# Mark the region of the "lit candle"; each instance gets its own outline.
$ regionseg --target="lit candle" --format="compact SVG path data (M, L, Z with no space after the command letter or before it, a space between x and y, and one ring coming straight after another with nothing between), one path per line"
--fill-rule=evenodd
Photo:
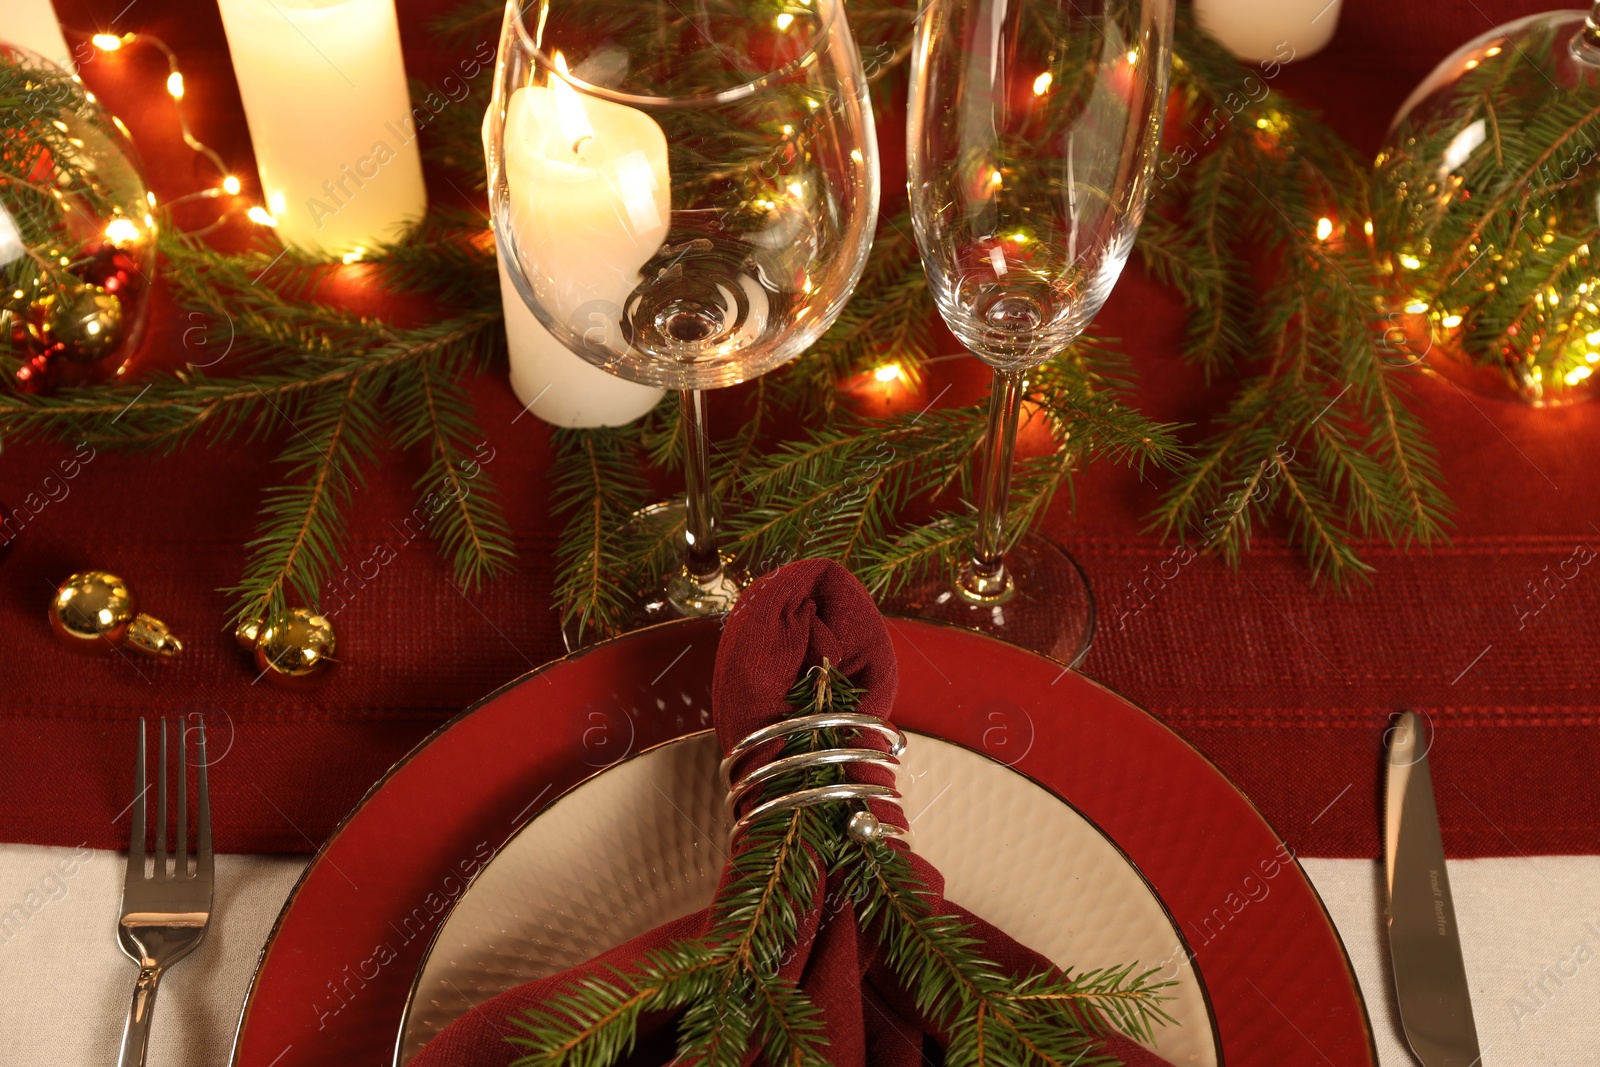
M50 0L5 0L0 6L0 41L34 51L70 72L75 70L71 55Z
M1194 0L1195 15L1202 29L1242 60L1259 63L1271 61L1282 63L1307 57L1323 48L1333 36L1340 15L1341 0Z
M281 239L292 245L345 255L396 238L425 213L426 201L411 105L401 53L394 0L218 0L257 161L263 193Z
M639 270L659 249L669 229L670 191L666 138L658 124L642 110L583 95L554 75L550 86L518 88L507 102L503 147L511 226L523 267L540 293L543 309L581 335L594 333L612 342L619 334L623 302L640 281ZM541 419L564 426L619 425L637 418L656 404L663 391L622 379L595 368L543 329L526 309L502 268L502 287L512 362L511 381L520 399Z

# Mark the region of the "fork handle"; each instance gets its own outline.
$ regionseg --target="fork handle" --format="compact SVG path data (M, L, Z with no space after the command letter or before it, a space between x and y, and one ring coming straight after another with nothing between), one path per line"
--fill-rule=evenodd
M118 1063L119 1067L144 1067L150 1030L150 1024L162 969L149 966L141 966L134 990L122 1042Z

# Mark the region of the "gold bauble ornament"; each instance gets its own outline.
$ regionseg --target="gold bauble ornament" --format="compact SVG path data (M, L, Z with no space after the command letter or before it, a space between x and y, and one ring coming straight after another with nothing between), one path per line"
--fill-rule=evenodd
M258 643L261 625L260 620L256 619L246 619L239 622L235 628L234 635L237 644L246 651L253 653Z
M243 647L252 650L257 670L271 683L282 688L301 691L318 687L326 681L333 665L336 639L332 624L326 617L304 608L293 608L284 616L264 624L255 620L245 620L235 629L235 638Z
M82 651L103 652L123 645L157 658L170 658L182 651L182 643L162 621L137 611L135 596L123 579L108 572L92 570L73 574L58 587L50 606L49 617L52 630L63 644Z

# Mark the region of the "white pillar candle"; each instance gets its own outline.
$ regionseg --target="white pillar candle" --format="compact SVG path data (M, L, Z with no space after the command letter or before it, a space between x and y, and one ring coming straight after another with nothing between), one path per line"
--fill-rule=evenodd
M549 334L533 314L515 288L501 258L499 272L510 363L510 383L518 399L528 411L547 423L567 427L619 426L636 420L655 406L665 391L612 375L587 362Z
M70 72L75 70L71 55L50 0L4 0L0 5L0 41L28 49L61 66Z
M1341 0L1194 0L1195 14L1201 28L1239 58L1249 62L1275 61L1281 63L1304 58L1322 49L1334 35L1340 12Z
M507 103L503 148L511 227L525 269L552 317L579 332L600 331L613 339L619 334L622 305L639 281L639 270L661 246L669 228L670 188L665 135L649 114L620 104L582 95L556 77L551 86L516 89ZM613 376L592 366L545 331L525 308L502 268L502 286L512 361L512 383L522 401L544 420L566 426L619 425L638 417L655 404L663 391Z
M276 218L278 235L288 244L342 255L398 237L426 211L425 194L393 0L218 0L269 212Z

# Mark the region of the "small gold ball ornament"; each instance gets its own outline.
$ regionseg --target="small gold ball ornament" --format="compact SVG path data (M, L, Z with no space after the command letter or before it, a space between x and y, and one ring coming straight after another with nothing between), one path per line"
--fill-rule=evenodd
M285 616L264 624L254 619L241 622L235 631L236 642L253 652L256 668L271 683L285 689L304 691L318 687L326 681L335 660L336 637L331 622L324 616L305 608L293 608Z
M109 572L91 570L73 574L59 586L50 606L49 617L52 630L63 644L82 651L103 652L124 645L150 656L166 660L182 651L182 643L162 621L137 611L135 595L123 579Z

